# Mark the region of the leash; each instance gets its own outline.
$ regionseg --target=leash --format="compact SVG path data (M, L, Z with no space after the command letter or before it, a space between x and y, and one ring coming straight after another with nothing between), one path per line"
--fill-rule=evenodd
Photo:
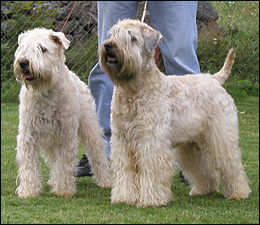
M68 21L68 20L70 17L77 3L77 1L75 1L71 10L61 30L59 31L62 32L63 32L64 29ZM160 51L158 45L155 50L155 54L154 56L156 65L158 66L159 62L159 53ZM141 22L144 22L144 20L147 10L147 1L145 1L145 3L142 17Z
M76 5L77 1L75 1L71 10L62 28L60 31L61 32L63 32L63 30L65 27L68 21L68 20L70 17L72 13L72 12L74 9Z
M147 1L145 1L144 9L141 21L143 24L145 16L147 9Z
M158 46L158 44L155 50L155 55L154 56L156 65L158 66L159 64L159 56L160 50ZM145 3L142 17L141 22L144 22L145 15L147 10L147 1L145 1Z

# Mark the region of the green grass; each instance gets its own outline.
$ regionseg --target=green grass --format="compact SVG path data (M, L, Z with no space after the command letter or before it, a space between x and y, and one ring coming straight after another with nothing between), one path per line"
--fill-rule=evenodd
M231 201L223 198L220 192L207 196L190 197L189 194L190 187L184 184L177 175L172 184L172 191L175 199L167 206L158 208L154 207L144 208L138 208L124 204L110 204L110 188L99 189L88 177L77 178L77 192L75 196L71 198L61 198L49 193L49 188L46 184L40 197L34 198L21 199L15 195L17 170L15 159L15 152L18 121L18 104L14 103L7 103L1 104L1 223L16 224L35 224L39 223L44 224L84 224L88 223L119 224L123 223L144 224L152 223L163 224L167 223L220 224L259 224L259 97L247 97L240 98L236 99L236 104L239 110L240 132L240 146L242 150L242 160L247 174L251 182L250 185L252 192L249 199L240 201ZM45 183L48 179L49 170L42 161L41 167Z

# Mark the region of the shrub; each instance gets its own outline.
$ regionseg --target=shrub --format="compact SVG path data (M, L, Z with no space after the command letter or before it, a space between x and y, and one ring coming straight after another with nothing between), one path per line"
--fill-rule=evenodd
M248 80L239 80L237 81L231 81L224 84L223 86L227 91L233 98L239 98L247 96L259 96L259 83L255 83L255 84Z

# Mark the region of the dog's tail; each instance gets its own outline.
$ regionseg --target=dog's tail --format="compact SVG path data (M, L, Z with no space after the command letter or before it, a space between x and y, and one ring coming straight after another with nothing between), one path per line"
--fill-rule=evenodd
M235 55L235 48L232 48L229 52L225 61L224 65L221 70L213 75L214 76L211 76L219 81L222 86L228 77L231 71L232 67L234 63Z

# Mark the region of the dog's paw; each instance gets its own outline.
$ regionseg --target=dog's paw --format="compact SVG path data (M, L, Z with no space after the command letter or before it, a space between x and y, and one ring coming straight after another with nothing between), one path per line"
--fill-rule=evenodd
M199 188L196 186L195 186L193 187L192 188L189 194L191 196L205 195L212 194L218 191L214 189L215 190L203 190Z
M25 192L27 193L18 193L18 196L21 198L36 197L40 195L41 194L37 192L33 193L31 193Z
M97 182L97 186L103 188L108 188L112 186L110 180L105 180L107 181L101 181Z
M69 198L73 196L75 193L76 192L59 192L55 193L56 196L61 197Z
M111 198L111 203L114 204L125 203L133 206L136 205L137 201L135 200L126 199L122 199L118 198L119 199Z
M228 199L232 200L236 200L241 201L243 199L248 199L249 197L249 193L251 192L247 193L241 193L236 195L234 194L230 196L227 196Z

